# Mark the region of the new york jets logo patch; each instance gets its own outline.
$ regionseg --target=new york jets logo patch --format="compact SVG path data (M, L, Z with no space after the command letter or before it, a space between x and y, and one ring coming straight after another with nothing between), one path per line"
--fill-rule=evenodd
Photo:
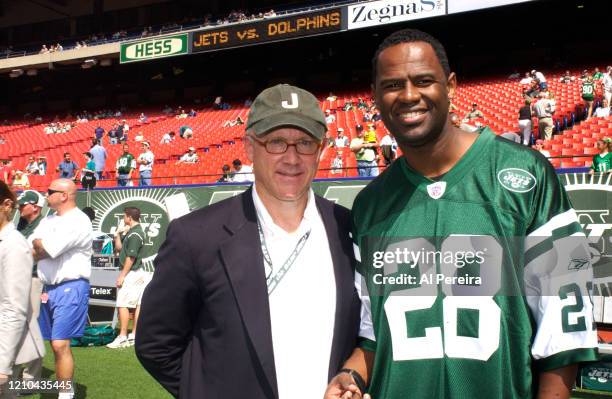
M536 180L533 175L525 170L517 168L506 168L497 173L497 178L503 187L510 191L518 193L525 193L531 191L536 185Z
M427 186L427 190L430 197L434 199L438 199L442 197L445 191L446 187L446 182L442 181L438 182L436 182L431 184Z

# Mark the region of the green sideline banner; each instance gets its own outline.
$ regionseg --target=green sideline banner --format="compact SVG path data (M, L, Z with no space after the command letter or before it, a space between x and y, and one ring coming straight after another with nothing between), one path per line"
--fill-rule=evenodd
M149 260L153 259L165 237L166 228L171 220L191 211L234 196L244 191L248 186L234 185L211 185L209 186L190 186L104 190L95 190L91 192L80 192L77 199L79 207L90 206L96 210L96 218L93 224L94 230L100 233L114 233L118 226L123 223L123 208L127 206L138 206L142 213L141 221L147 237L145 257ZM576 174L563 174L559 176L568 193L590 242L594 262L595 278L595 294L605 294L612 295L612 257L611 244L612 218L610 214L612 206L612 194L611 175L592 176L582 173ZM316 181L313 185L315 193L344 206L350 208L356 195L369 182L364 180Z
M242 193L249 186L235 185L217 185L213 186L189 186L103 190L96 190L89 192L80 191L77 198L77 203L80 208L90 206L96 211L96 217L93 223L93 228L97 235L104 233L113 234L119 226L123 224L123 209L128 206L138 207L141 211L141 224L147 236L145 244L144 260L146 268L152 268L152 261L165 237L166 230L170 221L193 210L198 209ZM348 180L344 181L327 181L315 182L313 186L315 193L344 206L350 208L357 193L366 185L367 181Z
M588 239L592 256L594 276L593 296L612 296L612 237L612 218L611 214L612 208L612 174L592 176L585 173L569 173L559 175L569 196L581 224ZM612 319L604 315L599 318L596 313L596 320L601 322L612 323ZM597 305L595 310L597 314Z

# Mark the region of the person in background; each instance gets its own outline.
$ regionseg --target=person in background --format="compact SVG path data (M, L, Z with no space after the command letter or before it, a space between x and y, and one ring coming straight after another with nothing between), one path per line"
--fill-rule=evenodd
M555 111L555 106L553 101L549 100L547 92L540 92L538 96L539 98L533 107L534 112L538 120L538 138L548 140L552 139L554 123L553 120L553 115Z
M140 181L139 184L141 186L150 186L152 179L152 172L154 160L154 155L150 148L150 143L146 141L142 141L142 153L138 157L136 162L139 166Z
M47 163L46 158L44 155L40 155L38 158L38 167L39 175L43 176L46 175L47 167Z
M0 180L5 182L6 184L10 186L14 177L15 173L15 170L12 165L12 161L10 159L6 159L2 161L2 166L0 169Z
M538 151L547 158L550 158L551 156L550 152L546 150L543 149L544 141L545 140L539 139L537 140L536 140L534 145L534 149Z
M331 113L330 109L326 109L325 112L325 118L326 124L331 124L335 122L336 120L336 119L335 115L331 114Z
M15 170L15 174L11 187L16 190L21 190L30 188L30 184L27 173L26 175L22 170Z
M89 207L84 207L82 210L83 213L87 215L87 216L90 220L93 223L96 217L95 209L91 207L87 206Z
M42 357L44 353L44 347L36 321L32 322L31 286L33 261L31 250L26 240L16 229L12 221L17 201L14 194L5 182L0 182L0 333L0 398L16 398L18 391L9 391L8 379L13 376L18 377L20 373L18 366Z
M129 135L130 127L126 120L124 118L121 123L123 134L121 138L122 143L123 142L127 142L129 138Z
M330 173L333 174L340 174L342 173L343 165L342 153L339 151L337 151L336 154L331 163L331 168Z
M96 174L95 170L96 166L94 161L90 152L86 152L83 154L87 165L81 170L82 176L81 181L83 189L89 190L93 189L96 185Z
M594 98L596 93L596 88L592 76L587 76L583 82L581 88L581 93L587 113L586 120L590 119L592 115Z
M194 147L189 147L187 152L177 161L177 164L194 164L198 162L199 158Z
M233 182L233 174L229 165L225 163L222 167L222 174L220 178L219 178L217 182L222 183Z
M136 335L138 318L139 318L141 300L144 290L151 279L152 273L143 270L142 265L143 252L146 235L140 223L140 209L136 207L126 207L124 211L123 224L114 234L114 247L119 256L121 271L115 283L118 289L116 306L118 310L120 327L119 334L114 341L105 346L111 349L115 349L132 346ZM130 309L135 309L132 331L128 336L128 329Z
M184 139L191 139L193 136L193 132L192 128L186 125L180 127L179 132L180 137Z
M37 162L36 161L34 156L30 156L28 164L25 167L25 172L29 175L38 175L39 173L39 167Z
M472 104L472 109L464 116L463 121L466 122L470 122L475 119L480 119L484 117L484 115L478 108L477 102Z
M334 140L330 140L330 144L331 144L336 148L342 148L349 147L349 141L348 137L344 135L344 129L340 127L338 128L337 129L337 136Z
M136 159L134 157L129 151L129 144L123 144L123 154L117 159L116 164L116 172L117 184L122 187L127 186L132 186L132 175L137 165Z
M608 101L608 105L612 103L612 66L607 66L606 71L602 79L603 97Z
M23 379L36 379L41 377L43 356L45 351L43 342L38 324L38 318L40 311L42 289L43 285L37 274L37 264L34 264L32 272L30 299L32 306L32 315L30 323L30 331L38 330L37 348L40 356L28 362L23 369ZM42 211L46 203L44 196L38 192L33 190L26 190L17 199L20 218L17 227L17 229L27 240L40 223L43 218Z
M610 108L608 100L604 98L600 107L595 110L594 116L600 118L608 118L610 115Z
M353 138L350 144L350 149L355 155L357 163L358 175L361 177L373 177L378 176L379 171L378 168L378 164L376 160L377 156L376 152L378 145L375 143L369 143L364 140L364 133L363 129L356 129L357 137Z
M71 339L83 336L87 321L88 313L93 235L92 225L89 219L76 205L77 188L73 181L68 179L57 179L52 181L47 192L48 206L56 212L43 219L27 241L32 243L34 260L38 262L38 274L44 285L44 293L39 320L41 331L44 339L49 341L55 357L55 372L57 381L70 381L72 385L59 393L58 399L74 399L74 360L70 345Z
M92 146L88 152L92 155L92 159L95 164L95 169L96 178L100 181L103 177L103 175L107 158L107 152L105 148L101 145L101 141L95 138L92 142Z
M612 139L608 138L597 140L596 144L596 148L601 152L593 156L592 161L591 169L589 170L589 174L600 173L612 173Z
M244 165L239 159L235 159L232 163L234 169L233 182L244 183L248 183L254 181L254 176L252 167L248 165Z
M101 143L104 136L105 130L99 125L98 124L94 132L95 136L95 139L100 141Z
M59 177L65 179L78 180L78 175L79 167L75 162L71 160L71 156L69 152L65 152L63 161L56 167L56 171L59 172Z
M397 156L397 143L395 139L391 134L387 133L383 138L380 143L380 147L384 162L385 166L389 166Z
M522 137L522 143L525 145L529 145L531 139L532 127L531 99L527 98L529 99L525 99L524 105L519 109L519 119L518 123L521 131Z
M168 144L175 140L175 132L173 131L169 131L171 132L166 132L162 137L160 144Z

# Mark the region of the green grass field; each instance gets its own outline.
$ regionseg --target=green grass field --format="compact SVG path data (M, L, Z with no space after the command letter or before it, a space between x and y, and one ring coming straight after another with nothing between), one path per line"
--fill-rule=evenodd
M166 399L172 397L146 372L137 359L133 347L113 350L103 347L93 347L85 348L77 347L72 348L75 360L75 370L76 398L101 399L134 399L138 398L149 399ZM47 344L47 353L44 359L42 378L55 380L53 356L50 348ZM45 394L29 396L30 398L55 399L58 395Z
M144 369L137 360L133 347L129 348L112 350L104 347L93 347L85 348L77 347L72 348L75 360L75 370L76 398L101 399L163 399L172 398ZM53 354L47 344L47 353L44 360L42 378L55 380ZM611 397L606 395L598 394L575 393L572 397L573 399ZM57 394L30 395L29 398L42 399L57 399Z

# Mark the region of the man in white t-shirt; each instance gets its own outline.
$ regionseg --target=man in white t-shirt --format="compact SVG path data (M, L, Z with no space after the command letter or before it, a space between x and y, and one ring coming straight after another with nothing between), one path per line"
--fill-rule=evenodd
M177 162L177 164L182 164L180 163L189 164L194 164L198 162L199 158L194 147L189 147L187 152L183 155L181 157Z
M337 131L337 136L333 143L336 148L344 148L349 146L349 139L344 134L344 129L342 128L338 128Z
M242 194L190 213L172 222L156 259L154 276L144 293L136 343L136 354L147 370L174 396L186 398L207 397L229 399L281 399L322 398L327 382L336 373L351 349L349 343L355 342L359 316L359 302L353 282L351 242L348 237L350 221L349 210L315 195L311 187L325 143L326 123L318 101L312 94L293 86L277 85L262 92L251 105L244 144L249 159L253 162L256 178L253 187Z
M234 169L234 173L233 182L246 183L253 182L255 178L253 173L253 169L251 166L242 164L241 159L236 159L231 163Z
M595 118L596 117L603 118L608 118L610 115L610 110L609 101L605 98L604 97L602 104L599 108L598 107L594 113Z
M166 132L162 137L160 144L168 144L175 140L175 134L172 130L171 132Z
M55 356L55 371L57 380L73 381L74 361L70 347L71 338L82 337L87 322L91 267L93 233L90 219L76 205L76 186L70 179L58 179L51 182L47 194L48 207L57 212L43 219L29 238L32 245L34 258L38 263L38 275L44 285L39 321L43 338L51 341L51 347ZM60 392L59 399L75 397L73 389Z
M604 75L601 82L603 87L604 99L608 100L609 105L612 101L612 66L607 66L606 70L607 70L606 74L604 74Z
M333 116L328 108L325 112L325 118L326 124L331 124L335 122L336 120L336 118L334 114Z
M152 172L154 160L154 155L150 149L150 143L146 141L142 141L142 148L143 152L139 155L137 159L137 163L139 166L139 173L140 177L139 184L141 186L150 186L152 179Z

